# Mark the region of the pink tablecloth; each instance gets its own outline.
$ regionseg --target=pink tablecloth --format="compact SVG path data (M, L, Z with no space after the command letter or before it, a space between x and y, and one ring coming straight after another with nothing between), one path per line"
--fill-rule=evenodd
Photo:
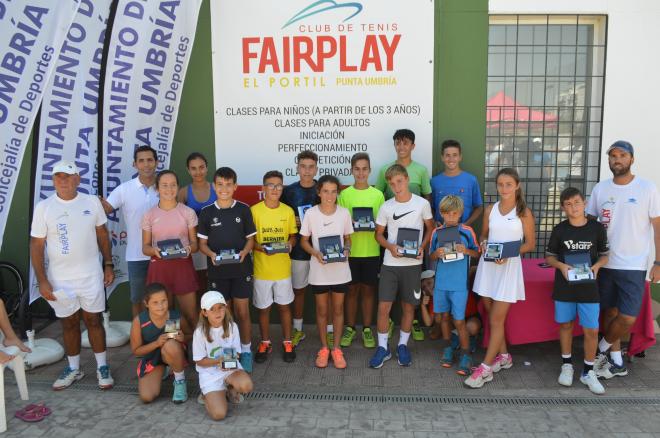
M510 309L505 326L506 339L509 344L514 345L557 340L559 336L559 326L554 320L554 303L552 299L552 293L554 278L554 268L541 268L542 259L523 259L523 266L526 300L513 304ZM656 343L655 338L649 284L647 283L639 316L631 331L631 339L628 354L633 355L645 350ZM478 307L484 323L484 345L488 345L489 329L488 317L481 301ZM577 324L573 334L581 336L582 330Z

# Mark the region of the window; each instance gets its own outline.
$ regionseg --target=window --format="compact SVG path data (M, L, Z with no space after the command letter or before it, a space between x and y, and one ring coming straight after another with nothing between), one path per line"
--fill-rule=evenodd
M588 195L599 179L606 39L606 16L547 15L515 16L491 15L489 30L485 189L485 203L492 203L497 201L495 177L499 169L512 166L519 172L526 199L536 218L537 248L531 257L542 257L552 228L563 219L558 196L565 187L575 186Z

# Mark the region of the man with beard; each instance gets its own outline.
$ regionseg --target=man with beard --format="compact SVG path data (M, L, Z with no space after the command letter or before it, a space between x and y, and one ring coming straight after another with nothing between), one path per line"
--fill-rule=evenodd
M649 276L651 282L660 281L660 196L656 187L653 183L631 174L631 166L634 161L634 148L628 141L619 140L611 145L607 150L609 166L614 178L599 182L593 189L586 211L588 215L595 218L607 228L607 233L610 244L610 255L608 263L598 273L598 281L603 319L602 329L605 334L599 344L599 353L594 364L594 370L597 376L607 379L617 376L624 376L628 373L622 358L620 340L630 329L638 316L644 294L649 255L653 240L655 248L655 258ZM610 350L609 360L605 354Z

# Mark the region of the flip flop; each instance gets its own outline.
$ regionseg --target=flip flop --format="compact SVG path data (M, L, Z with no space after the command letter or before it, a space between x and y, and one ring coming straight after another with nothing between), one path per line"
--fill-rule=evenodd
M15 413L15 417L20 419L23 421L32 423L33 422L38 422L43 420L44 416L39 414L38 412L30 411L20 410Z
M21 410L24 412L32 412L40 414L42 416L47 416L51 414L52 410L43 403L38 403L34 404L30 404L26 406Z

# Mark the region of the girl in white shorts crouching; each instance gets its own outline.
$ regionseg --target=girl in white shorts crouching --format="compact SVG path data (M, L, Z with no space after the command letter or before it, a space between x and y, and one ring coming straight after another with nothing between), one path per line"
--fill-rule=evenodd
M227 399L235 403L239 402L244 394L250 392L253 387L252 379L242 368L240 364L238 354L241 350L241 346L238 326L234 322L223 295L217 291L208 291L201 297L201 309L198 326L193 335L193 356L199 376L199 380L202 398L210 417L214 420L223 420L227 413ZM230 362L236 368L229 368Z

